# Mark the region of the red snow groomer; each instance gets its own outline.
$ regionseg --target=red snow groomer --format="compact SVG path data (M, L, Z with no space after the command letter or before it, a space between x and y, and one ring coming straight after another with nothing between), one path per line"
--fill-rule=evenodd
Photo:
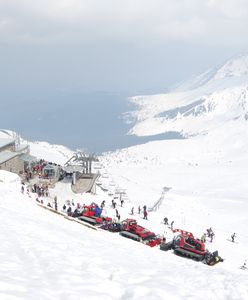
M207 252L205 246L205 244L200 240L194 237L194 235L190 232L179 229L177 229L173 230L174 233L179 232L179 235L175 236L173 240L173 241L166 243L160 245L160 249L165 251L167 250L174 249L174 253L180 255L194 259L198 261L202 261L204 259Z
M91 205L85 206L84 206L82 211L79 214L78 219L82 221L84 221L93 225L100 225L105 221L112 221L112 218L106 217L101 216L102 210L97 204L93 203Z
M122 222L121 227L120 235L132 239L136 241L141 242L151 247L157 246L157 245L161 244L161 239L152 232L145 228L137 224L137 221L133 219L127 219Z

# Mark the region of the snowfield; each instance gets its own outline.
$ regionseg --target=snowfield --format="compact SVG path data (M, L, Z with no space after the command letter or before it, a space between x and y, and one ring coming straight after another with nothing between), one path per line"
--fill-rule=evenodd
M5 174L5 180L0 183L1 226L0 271L0 291L1 299L135 299L247 299L248 295L247 289L248 279L247 272L238 268L245 253L240 252L248 241L239 236L240 245L222 241L215 242L226 259L224 263L211 267L198 262L175 256L172 252L164 252L156 248L150 248L144 245L121 237L117 234L101 231L95 231L73 222L40 207L35 203L34 199L20 193L21 184L18 180L8 179ZM218 234L216 241L223 238ZM150 226L151 220L145 225Z
M135 97L140 109L135 112L136 122L132 130L132 134L143 135L155 134L175 129L192 137L187 139L156 141L104 154L100 157L100 163L96 170L102 173L99 183L104 190L97 188L97 194L73 194L70 187L70 182L60 182L50 191L50 199L44 199L45 204L57 195L60 211L65 201L73 199L75 203L87 204L93 201L99 204L105 199L106 203L104 214L115 218L115 211L111 206L111 201L116 191L126 192L123 208L117 199L117 207L122 219L130 217L131 208L134 207L134 216L139 224L159 234L166 236L169 241L172 237L171 229L162 223L164 217L168 217L169 222L174 221L174 227L190 231L198 238L211 226L215 234L213 242L207 240L206 245L210 251L218 250L224 261L212 267L205 264L174 255L172 251L164 252L124 238L118 234L88 228L43 208L37 205L34 194L21 193L21 184L19 176L0 170L0 221L1 225L0 268L0 299L7 300L51 299L70 300L79 299L160 300L168 299L207 300L248 300L248 270L239 269L248 258L247 250L248 246L248 184L248 136L247 105L248 97L247 56L241 56L217 70L209 72L190 83L186 83L178 91L165 95ZM58 163L63 164L72 156L72 151L62 146L48 144L44 142L29 142L32 155ZM148 220L144 220L142 214L138 214L138 206L148 206ZM236 243L227 241L234 232L237 234ZM0 136L5 137L11 132L1 131Z

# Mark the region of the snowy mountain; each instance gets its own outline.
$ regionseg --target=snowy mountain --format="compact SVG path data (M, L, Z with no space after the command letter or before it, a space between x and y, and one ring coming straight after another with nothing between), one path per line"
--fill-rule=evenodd
M188 82L183 84L170 93L151 96L137 96L130 99L137 107L137 111L131 112L128 116L133 119L135 124L129 133L139 136L155 135L171 131L177 132L186 137L199 134L206 133L233 120L242 120L246 122L248 118L248 55L241 55L225 63L225 64L218 69L210 70Z
M99 180L104 190L97 188L97 195L72 193L69 182L60 182L50 190L50 196L44 203L58 196L59 211L66 200L73 199L81 204L86 203L106 201L105 214L115 218L115 211L111 206L111 200L118 189L126 192L124 208L117 201L117 207L122 220L129 217L134 206L134 217L139 224L171 239L172 231L161 222L165 216L174 221L174 227L190 231L199 238L211 225L215 234L214 242L207 240L206 247L211 251L218 250L224 262L211 267L199 262L176 256L171 252L164 252L124 238L117 234L88 228L38 206L35 200L35 194L21 193L21 185L18 176L0 170L0 221L2 225L0 255L0 292L3 299L86 299L157 300L172 299L176 300L215 299L222 300L237 299L248 300L248 271L239 269L247 258L248 237L247 233L248 219L247 185L248 143L247 101L248 97L247 56L241 56L195 82L194 88L162 95L133 97L132 101L138 105L139 110L133 114L137 122L130 133L140 135L156 134L167 131L180 131L184 136L195 135L186 139L156 141L107 153L100 157L99 171L103 174ZM62 164L72 155L72 151L63 146L53 145L43 142L28 142L32 155ZM144 220L138 212L138 206L148 206L148 220ZM0 131L0 137L17 136L9 131ZM237 243L227 241L235 231Z

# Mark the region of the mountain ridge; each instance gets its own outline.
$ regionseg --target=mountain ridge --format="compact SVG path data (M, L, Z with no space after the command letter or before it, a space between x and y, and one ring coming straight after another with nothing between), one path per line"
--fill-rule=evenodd
M240 118L247 122L248 116L248 54L240 55L228 61L218 69L206 71L189 84L184 84L184 88L179 87L169 93L165 94L144 96L137 96L130 98L130 102L136 105L137 110L129 113L128 117L134 121L134 125L128 133L132 135L143 136L160 134L172 131L180 133L185 137L204 133L231 120ZM188 90L183 90L187 86Z

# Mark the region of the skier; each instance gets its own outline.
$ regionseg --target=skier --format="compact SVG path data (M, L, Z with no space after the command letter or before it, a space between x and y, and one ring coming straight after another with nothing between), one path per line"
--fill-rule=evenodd
M232 242L235 242L235 240L234 240L236 236L236 234L234 232L231 236Z
M119 214L117 208L116 210L116 215L117 219Z
M124 200L122 198L121 201L121 207L123 207Z
M241 269L246 270L247 268L246 264L247 260L245 260L243 266L242 264Z
M134 213L134 207L132 207L131 211L131 215L135 214Z
M24 192L24 186L22 184L21 191L23 195Z
M63 208L63 212L65 212L66 208L66 207L65 203L62 208Z
M147 219L148 214L146 210L144 210L144 215L143 219L144 219L148 220Z
M140 206L138 206L138 214L140 214L141 210Z

